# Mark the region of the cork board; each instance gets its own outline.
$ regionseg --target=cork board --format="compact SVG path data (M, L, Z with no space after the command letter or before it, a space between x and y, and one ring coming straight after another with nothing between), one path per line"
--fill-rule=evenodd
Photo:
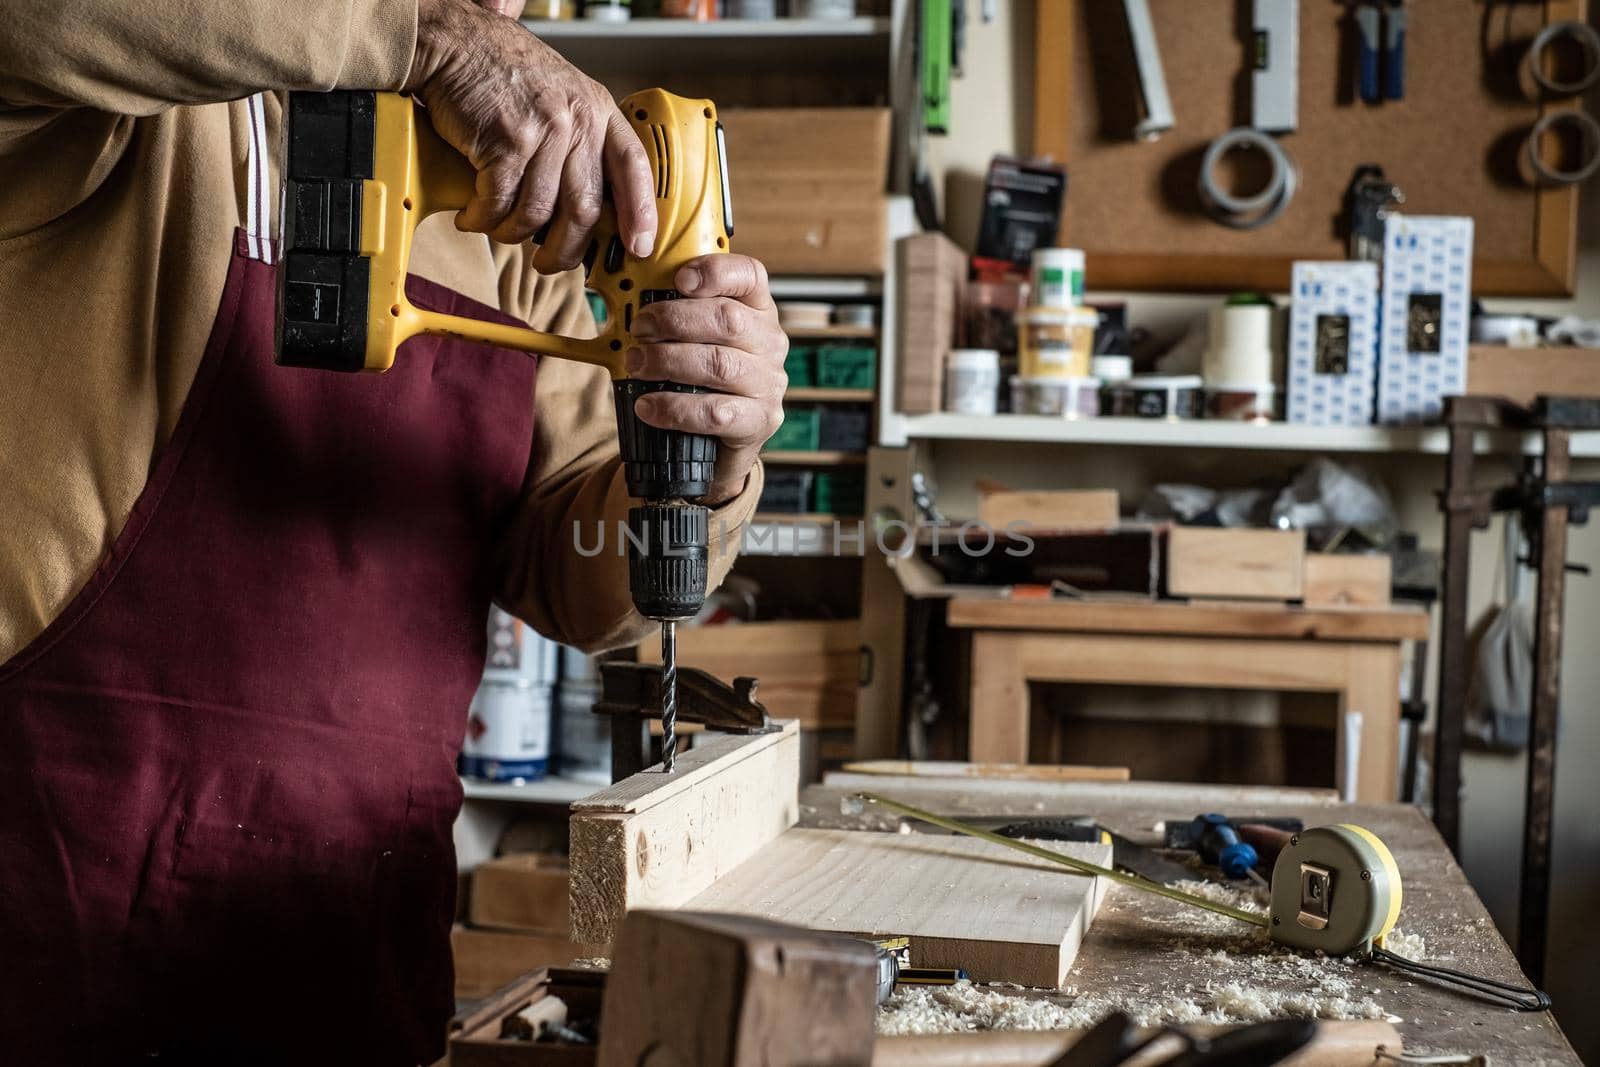
M1574 284L1578 192L1572 187L1533 189L1519 173L1519 153L1542 108L1578 107L1578 100L1538 102L1520 61L1545 21L1586 18L1587 0L1410 0L1406 99L1368 106L1355 95L1353 40L1347 5L1330 0L1306 0L1301 4L1299 129L1278 139L1299 169L1300 189L1281 218L1257 230L1230 230L1202 214L1195 188L1201 158L1211 139L1250 120L1250 81L1245 65L1252 6L1248 0L1148 0L1176 118L1174 127L1155 142L1135 142L1130 133L1138 117L1137 76L1121 3L1086 0L1040 0L1037 11L1034 151L1067 162L1069 183L1061 243L1087 250L1089 284L1096 289L1288 289L1294 260L1345 258L1341 218L1345 190L1357 166L1376 162L1405 190L1407 213L1471 215L1476 221L1475 292L1505 295L1568 295ZM1259 177L1223 171L1241 194L1259 187ZM1562 161L1563 145L1545 145L1552 160Z

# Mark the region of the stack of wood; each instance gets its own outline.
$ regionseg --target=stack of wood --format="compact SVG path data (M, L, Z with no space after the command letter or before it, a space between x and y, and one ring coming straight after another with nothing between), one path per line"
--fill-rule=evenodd
M959 346L962 295L966 286L967 262L965 251L941 233L934 232L907 237L897 242L897 257L900 280L898 314L898 410L907 414L925 414L942 410L946 358L952 349Z

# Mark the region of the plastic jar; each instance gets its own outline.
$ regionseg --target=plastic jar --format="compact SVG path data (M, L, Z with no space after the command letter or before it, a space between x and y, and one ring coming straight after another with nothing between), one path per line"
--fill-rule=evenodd
M1038 248L1032 253L1030 278L1032 298L1035 306L1068 309L1082 305L1084 297L1084 278L1085 258L1083 250L1068 248Z
M1036 379L1013 376L1010 381L1013 412L1018 414L1055 415L1072 419L1097 417L1100 412L1100 380L1096 378L1058 378Z
M1034 306L1019 313L1019 374L1025 378L1083 378L1089 376L1095 330L1100 318L1093 308L1060 309Z
M953 349L946 360L945 391L945 411L973 415L996 415L1001 375L999 353L991 349Z

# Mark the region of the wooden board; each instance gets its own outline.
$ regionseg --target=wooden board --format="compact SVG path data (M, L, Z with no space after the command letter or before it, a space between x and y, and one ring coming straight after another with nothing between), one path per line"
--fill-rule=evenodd
M1104 892L1100 880L1068 872L987 841L943 835L857 833L845 831L795 829L767 845L755 857L688 902L691 909L748 914L814 929L867 936L910 937L912 960L918 966L963 968L975 982L1009 981L1032 987L1060 987ZM1110 864L1109 844L1054 843L1048 846L1100 865Z
M1074 491L1000 491L985 493L979 502L979 520L998 530L1014 522L1030 527L1056 530L1069 529L1104 529L1116 526L1120 518L1118 493L1114 490L1078 490Z
M962 761L899 760L881 759L846 763L839 769L846 773L893 776L1028 781L1127 781L1131 777L1128 768L1117 766L984 763L973 763Z
M946 617L950 626L967 628L1120 633L1175 634L1380 642L1422 639L1428 635L1429 615L1424 609L1407 605L1381 609L1305 609L1269 604L1246 607L1216 604L1148 603L1084 600L1009 601L978 597L951 599Z
M495 858L478 865L471 873L469 916L472 926L565 937L568 933L569 871L565 857L534 853L522 853Z
M1600 396L1600 350L1562 347L1524 349L1489 345L1471 345L1468 352L1467 394L1481 396L1499 396L1523 405L1529 404L1539 395Z
M1066 163L1071 179L1060 241L1088 252L1086 275L1091 289L1288 290L1291 265L1296 259L1343 259L1346 247L1336 224L1353 171L1361 164L1378 163L1406 192L1405 212L1475 217L1474 291L1483 294L1570 295L1576 272L1577 186L1534 190L1520 177L1519 159L1526 133L1545 110L1580 106L1581 98L1537 103L1519 66L1532 38L1546 22L1586 18L1587 0L1484 4L1445 0L1415 2L1407 48L1407 99L1369 107L1351 99L1352 44L1347 4L1301 4L1299 128L1278 140L1297 165L1300 189L1281 219L1254 231L1229 230L1200 213L1196 185L1201 157L1212 139L1249 121L1249 83L1244 71L1252 40L1249 5L1229 0L1151 0L1152 22L1174 107L1176 126L1154 143L1133 141L1137 80L1121 4L1080 0L1054 0L1037 4L1034 152Z
M798 724L790 719L777 733L749 736L719 736L682 755L672 776L655 766L571 806L571 916L574 938L602 944L610 942L626 910L641 907L676 908L740 864L796 821L800 755Z
M1303 583L1303 601L1308 606L1388 606L1391 597L1392 561L1388 555L1362 555L1319 553L1307 553L1304 560Z
M941 411L944 400L945 363L950 351L963 342L962 303L967 278L967 255L963 249L938 231L900 238L895 247L900 280L897 286L897 321L899 336L896 361L896 408L904 414L923 414Z
M776 621L702 627L680 627L678 631L678 665L699 668L721 679L752 675L760 681L756 696L774 718L798 720L803 729L853 726L856 692L861 672L860 625L856 619L821 621ZM637 650L640 662L659 663L660 642L644 641Z
M1172 596L1283 600L1298 599L1302 593L1302 564L1304 553L1304 535L1302 531L1208 528L1175 526L1168 532L1165 576L1166 592Z

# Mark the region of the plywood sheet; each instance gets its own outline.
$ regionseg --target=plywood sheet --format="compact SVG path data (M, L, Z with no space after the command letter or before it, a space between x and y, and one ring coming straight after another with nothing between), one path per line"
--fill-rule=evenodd
M974 981L1008 981L1050 989L1061 986L1103 895L1102 880L1080 875L986 841L955 836L791 829L684 906L691 909L749 914L815 929L867 936L908 936L915 966L963 968ZM1104 844L1050 843L1048 847L1097 864L1110 865L1111 847Z

